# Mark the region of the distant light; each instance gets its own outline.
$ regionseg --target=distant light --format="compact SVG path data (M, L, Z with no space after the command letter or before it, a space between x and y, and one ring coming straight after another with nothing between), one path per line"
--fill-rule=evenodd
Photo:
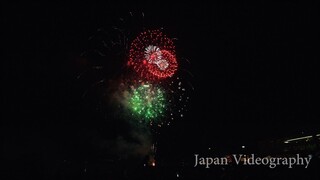
M179 174L177 172L176 177L179 178Z
M143 164L144 168L146 165L147 164Z
M305 137L300 137L291 139L284 141L284 143L288 143L292 141L295 141L305 139L312 138L312 136L303 136Z
M152 166L155 166L156 165L155 162L152 162Z
M284 141L284 143L288 144L289 142L288 141Z
M246 146L242 145L242 149L246 148L244 147Z
M210 146L208 149L209 150L211 150Z

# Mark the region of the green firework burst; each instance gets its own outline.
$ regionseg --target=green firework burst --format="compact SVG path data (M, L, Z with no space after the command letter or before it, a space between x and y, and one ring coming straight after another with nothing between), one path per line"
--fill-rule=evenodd
M139 118L150 122L164 115L164 113L166 106L166 102L165 95L164 91L160 88L153 86L150 84L145 84L143 85L142 85L137 88L133 89L132 93L129 99L129 107L131 110L133 115L137 116Z

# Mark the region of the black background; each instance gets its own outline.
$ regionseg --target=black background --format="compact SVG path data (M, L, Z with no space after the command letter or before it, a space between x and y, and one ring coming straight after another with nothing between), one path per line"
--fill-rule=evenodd
M189 110L183 119L175 122L161 132L159 149L170 159L177 156L192 158L194 154L210 147L230 152L242 145L251 145L263 140L291 137L316 133L319 129L318 123L319 115L317 107L319 55L318 50L318 11L316 3L301 3L287 1L271 2L258 1L254 3L219 3L211 4L186 2L182 4L174 3L116 3L106 2L98 4L92 3L30 3L18 4L2 3L1 22L3 31L2 42L3 55L1 59L2 76L2 117L1 134L3 141L3 158L7 160L10 168L18 165L17 171L8 170L9 174L20 174L22 178L30 171L39 171L41 177L45 173L41 164L48 164L54 159L69 159L80 162L92 158L99 149L92 145L92 134L101 133L101 128L108 125L81 106L80 92L74 84L74 78L81 69L75 61L86 45L88 39L98 28L111 26L121 17L133 12L137 14L144 12L144 23L152 27L165 27L172 37L177 37L177 52L191 61L190 71L195 76L191 79L195 89L192 93Z

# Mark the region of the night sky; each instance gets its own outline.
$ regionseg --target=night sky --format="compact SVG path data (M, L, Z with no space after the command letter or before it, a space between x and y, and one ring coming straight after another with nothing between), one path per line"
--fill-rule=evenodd
M283 1L271 3L267 1L258 1L253 4L247 3L221 3L209 4L185 2L181 4L176 3L161 3L157 5L152 2L145 4L141 3L135 4L105 2L100 4L90 3L37 3L11 4L1 3L2 45L2 114L1 121L2 157L9 163L8 167L18 166L18 170L24 178L24 167L41 171L41 164L49 164L55 160L69 160L74 162L91 161L105 157L104 149L97 145L107 139L111 139L128 128L114 124L97 114L94 105L83 101L81 94L90 81L77 82L75 77L91 64L80 58L80 54L85 50L88 44L88 38L100 28L109 28L118 22L120 17L128 17L129 11L137 16L144 12L144 19L139 22L148 28L164 28L170 37L177 37L176 49L178 54L192 62L188 70L194 75L189 79L195 90L190 92L191 101L187 112L182 119L175 120L171 125L160 130L158 150L168 159L192 158L194 154L210 147L216 148L223 152L232 151L243 145L253 146L261 141L319 133L318 121L319 117L318 103L319 63L318 43L319 36L317 4ZM120 63L111 61L104 64L111 71L106 75L121 73ZM9 174L16 171L8 170Z

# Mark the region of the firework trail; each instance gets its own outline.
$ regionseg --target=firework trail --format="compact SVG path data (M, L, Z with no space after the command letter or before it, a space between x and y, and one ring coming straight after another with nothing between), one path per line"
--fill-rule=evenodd
M163 29L156 29L136 28L138 23L128 23L124 19L120 19L122 24L116 27L109 28L101 28L92 36L90 36L88 46L81 56L87 59L89 63L89 67L77 76L78 81L86 81L88 85L83 91L82 98L88 100L102 116L110 121L110 116L115 121L123 121L129 123L135 129L141 129L150 131L151 133L140 132L143 134L158 134L161 127L165 125L170 125L174 120L183 118L186 111L190 93L193 89L189 79L192 78L187 67L182 65L189 63L181 62L186 59L177 57L174 38L170 38L165 34ZM121 142L125 142L120 136ZM131 144L130 147L136 147Z

